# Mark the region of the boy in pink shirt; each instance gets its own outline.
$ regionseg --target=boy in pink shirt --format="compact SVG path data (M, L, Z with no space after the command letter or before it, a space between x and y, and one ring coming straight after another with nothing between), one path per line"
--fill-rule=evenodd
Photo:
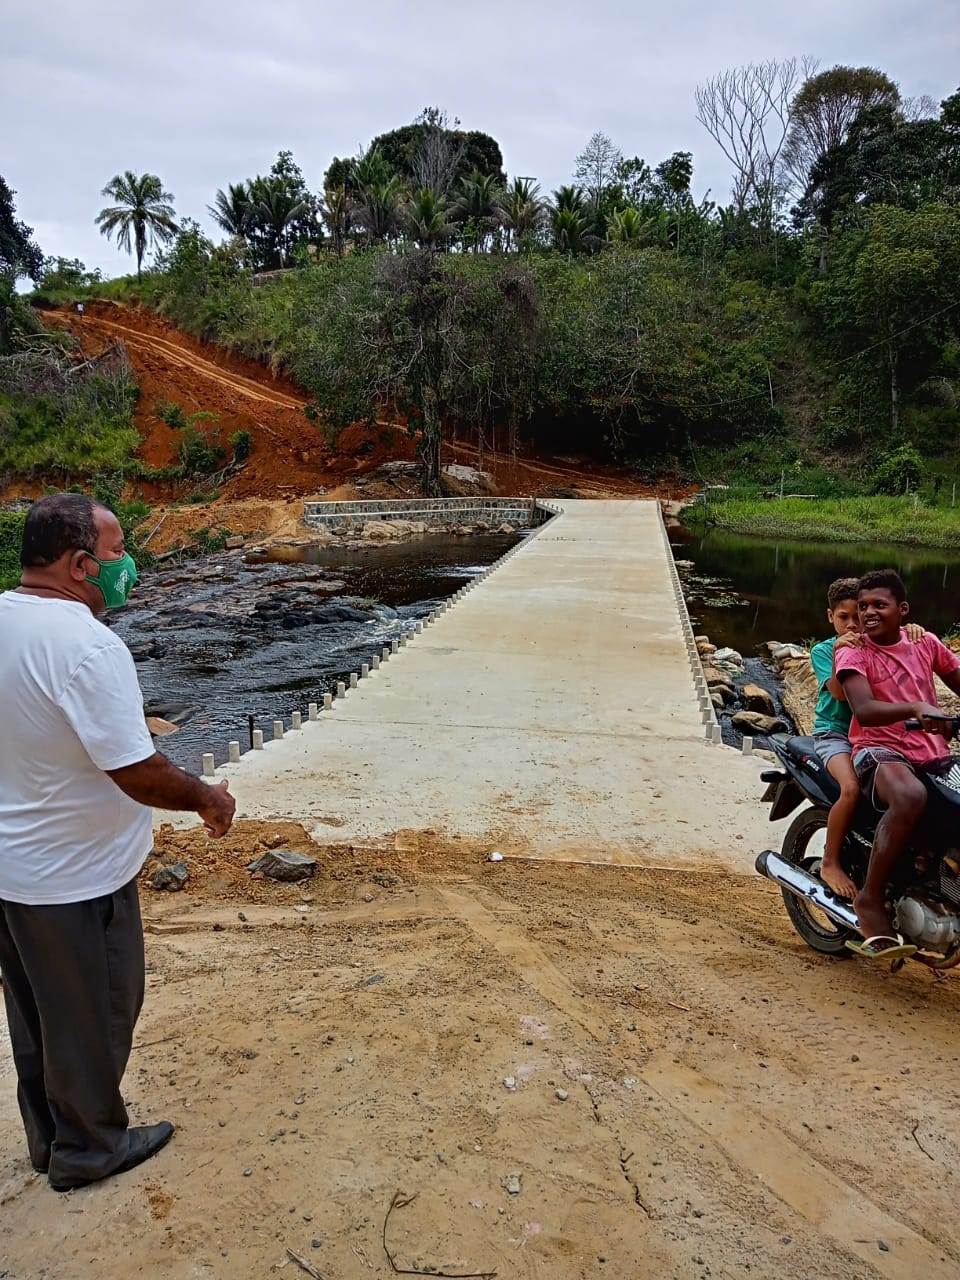
M860 929L866 940L859 952L874 957L905 953L901 940L893 933L885 904L885 890L894 864L927 806L927 791L918 772L937 772L952 763L946 741L952 733L952 723L937 706L934 673L953 691L960 694L960 660L929 631L913 644L900 633L909 610L903 582L893 569L868 573L859 581L858 606L864 644L837 651L836 675L854 715L849 730L855 766L864 792L876 808L884 811L876 832L864 886L854 901ZM924 732L906 731L903 721L912 718L920 719Z

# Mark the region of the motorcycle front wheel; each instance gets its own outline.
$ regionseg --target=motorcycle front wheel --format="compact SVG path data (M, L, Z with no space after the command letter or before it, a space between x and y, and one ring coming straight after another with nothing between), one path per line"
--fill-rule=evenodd
M816 951L842 959L851 959L853 953L845 947L846 940L859 938L858 934L837 923L808 899L801 898L784 888L781 891L787 913L795 929L807 944ZM784 837L781 852L784 858L812 874L816 874L823 854L827 821L829 812L826 808L814 807L802 811L793 821Z

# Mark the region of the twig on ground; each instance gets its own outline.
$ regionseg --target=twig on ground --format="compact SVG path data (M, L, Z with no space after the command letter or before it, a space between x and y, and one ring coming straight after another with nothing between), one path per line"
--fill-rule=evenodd
M449 1280L494 1280L497 1275L496 1271L457 1273L434 1269L406 1268L398 1266L387 1245L387 1228L393 1210L408 1206L416 1200L418 1192L406 1197L399 1191L395 1191L384 1220L382 1234L382 1241L384 1252L394 1274L411 1275L428 1275L438 1277L445 1277Z
M683 1005L672 1001L665 1001L669 1006L682 1011L686 1012L690 1012L689 1007Z
M326 1280L321 1272L313 1266L293 1250L287 1247L286 1251L288 1258L298 1264L303 1271L316 1280Z
M923 1147L917 1135L917 1130L919 1126L919 1120L913 1124L911 1131L911 1135L921 1151L930 1159L934 1161L935 1157Z
M145 547L159 529L166 519L168 512L165 512L149 532L141 545Z
M154 1041L141 1044L133 1045L131 1051L142 1050L162 1044L166 1043L177 1038L174 1034Z

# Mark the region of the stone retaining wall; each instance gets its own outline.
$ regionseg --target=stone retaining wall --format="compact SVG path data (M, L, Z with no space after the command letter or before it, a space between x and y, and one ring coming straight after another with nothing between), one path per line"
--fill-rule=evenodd
M371 522L397 520L419 521L429 526L474 525L482 523L495 528L505 523L518 528L536 527L548 520L553 513L544 505L531 498L505 498L460 497L456 498L341 501L308 501L304 503L304 522L308 527L341 530L355 525L358 529Z

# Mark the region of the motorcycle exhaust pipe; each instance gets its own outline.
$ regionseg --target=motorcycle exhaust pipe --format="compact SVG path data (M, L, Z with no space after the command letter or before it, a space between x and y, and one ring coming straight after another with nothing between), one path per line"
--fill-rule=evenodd
M852 906L836 898L819 879L787 860L780 854L772 850L765 850L756 857L755 867L757 872L798 896L809 900L833 920L855 932L859 932L857 916Z

